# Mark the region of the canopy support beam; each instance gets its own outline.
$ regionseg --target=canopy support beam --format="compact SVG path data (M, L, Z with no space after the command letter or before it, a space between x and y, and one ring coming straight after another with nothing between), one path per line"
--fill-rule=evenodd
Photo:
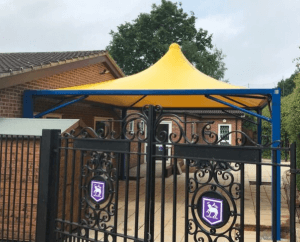
M81 95L73 95L70 97L61 99L60 101L53 105L48 109L50 109L54 108L60 105L69 101L69 100L73 100Z
M147 96L148 95L145 95L139 99L131 105L129 106L132 107L135 105Z
M85 96L81 96L81 97L65 103L59 105L55 107L49 109L34 116L34 118L39 118L45 115L53 112L57 110L72 104L80 101L88 97L88 95L83 95Z
M242 108L239 107L232 104L216 98L209 95L205 95L205 97L212 100L228 106L241 111L245 113L249 114L258 118L264 119L265 120L269 122L272 122L272 119L269 118L258 114L250 111L246 109Z
M258 125L257 122L251 120L240 116L229 112L225 110L222 110L222 112L227 114L230 115L231 115L239 119L241 119L245 121L253 124Z
M225 95L223 95L221 96L231 101L241 105L245 107L246 108L250 108L248 106L231 98Z

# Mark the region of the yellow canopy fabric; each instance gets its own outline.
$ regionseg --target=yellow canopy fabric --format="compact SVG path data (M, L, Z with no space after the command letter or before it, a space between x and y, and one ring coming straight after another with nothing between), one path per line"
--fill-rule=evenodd
M118 79L94 84L83 85L60 89L58 90L196 90L219 89L241 89L242 87L232 85L215 79L206 75L195 68L186 58L183 54L178 44L173 43L170 47L168 52L156 63L147 69L139 73ZM166 96L162 95L135 96L129 95L124 96L90 95L87 100L124 107L142 107L149 104L154 105L160 105L166 108L226 108L227 106L208 99L203 95L170 95ZM215 97L240 107L247 107L251 108L263 105L267 99L263 99L240 97L230 97L232 100L227 99L216 94ZM236 100L236 102L231 101Z

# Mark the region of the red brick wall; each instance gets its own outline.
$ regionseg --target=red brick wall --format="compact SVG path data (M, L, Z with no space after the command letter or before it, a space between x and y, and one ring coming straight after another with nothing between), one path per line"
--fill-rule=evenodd
M72 105L67 106L56 111L54 113L62 114L62 118L65 119L80 119L89 127L95 128L94 127L94 118L97 117L111 117L116 120L120 120L120 115L118 111L119 110L114 111L111 109L105 109L97 106L93 106L90 104L85 103L81 102L79 102ZM56 104L59 100L48 99L42 98L38 98L35 102L34 108L35 112L41 112L46 110ZM119 123L115 123L114 126L116 129Z
M201 119L201 121L214 121L214 123L210 125L211 127L212 128L208 131L211 131L217 134L218 134L218 139L220 139L220 135L218 132L218 128L219 124L230 124L231 126L231 131L242 131L242 120L234 118L227 118L225 117L223 118L217 118ZM231 136L231 145L235 146L236 144L237 146L237 138L241 138L241 134L237 133L232 133ZM205 123L201 124L198 124L197 127L197 133L200 134L201 134L202 128L204 127ZM209 138L207 135L205 136L208 141L211 142L213 141L213 138ZM205 144L206 143L201 140L200 144L201 143ZM223 122L224 118L227 122Z
M104 70L105 66L101 63L93 65L64 72L65 73L58 74L26 83L3 89L0 89L0 117L22 117L22 97L24 90L35 89L54 89L87 84L100 82L114 79L113 75L109 73L100 75L100 72Z
M210 131L214 132L218 135L218 139L220 139L220 135L218 132L218 128L219 124L231 124L231 131L242 131L242 121L238 119L230 117L223 116L225 117L220 117L202 118L198 119L194 118L187 118L186 131L185 133L188 140L193 142L192 135L192 127L194 121L194 134L199 135L199 139L197 143L200 144L206 144L202 137L201 132L202 134L202 128L210 121L214 121L214 123L210 125L211 127ZM165 116L164 121L172 122L172 133L176 134L176 137L173 138L173 142L177 142L180 137L179 143L185 143L185 139L183 135L180 139L181 130L179 126L173 121L171 119L177 120L179 124L184 131L184 117L179 115L180 119L175 118L170 116L170 117ZM232 133L231 136L231 145L235 146L237 138L239 138L242 136L238 133ZM131 152L138 152L137 138L135 138L131 145ZM130 163L130 167L133 167L137 165L137 156L131 154ZM134 132L137 133L137 122L140 122L140 120L135 120L135 128ZM143 143L141 146L141 152L145 152L145 146ZM206 136L205 136L209 143L215 140ZM143 154L141 157L141 162L144 163L145 161L145 157ZM128 113L134 113L138 111L128 111ZM223 122L225 118L227 122ZM200 121L202 123L196 123Z
M186 131L186 136L188 140L193 141L192 136L193 122L195 122L194 125L194 134L195 134L199 135L199 139L198 143L202 144L206 144L205 143L202 138L201 131L202 133L202 128L210 121L214 121L214 123L210 125L211 127L210 131L214 132L215 133L219 135L218 139L220 139L220 135L218 132L218 128L219 124L230 124L231 126L231 131L235 131L237 130L242 131L242 121L238 119L234 118L222 117L214 117L210 118L202 118L198 119L194 118L187 118ZM177 137L173 139L175 140L176 142L180 135L180 129L178 125L174 122L172 122L172 133L178 134L177 135ZM234 133L231 136L231 145L236 145L236 138L241 137L240 134ZM176 119L179 123L182 128L184 129L184 123ZM180 143L184 143L185 138L183 136L180 141ZM184 121L184 117L180 117L181 120ZM212 142L213 140L208 139L208 141ZM226 122L222 122L225 118ZM169 121L167 118L165 121ZM202 123L196 123L200 121Z

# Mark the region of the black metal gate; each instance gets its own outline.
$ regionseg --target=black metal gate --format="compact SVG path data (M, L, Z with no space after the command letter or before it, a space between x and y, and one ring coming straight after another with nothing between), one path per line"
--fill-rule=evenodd
M261 214L260 199L262 181L261 172L263 166L272 166L272 194L276 196L276 175L280 167L289 167L291 172L290 235L290 241L295 241L295 199L296 183L295 143L289 148L269 148L275 157L279 150L291 150L291 164L261 163L261 151L266 148L261 145L246 147L239 146L235 147L217 145L227 137L218 138L217 134L207 128L214 122L204 122L197 120L185 121L178 115L163 111L160 107L147 106L140 112L130 113L119 122L120 130L115 124L113 131L109 122L96 132L91 129L86 129L77 134L73 133L60 138L59 131L45 130L43 134L39 187L37 241L189 241L244 241L245 201L245 166L250 164L255 166L256 182L255 188L256 196L255 204L256 218L256 241L260 241ZM169 134L164 130L157 132L159 124L167 120L172 121L174 132ZM236 134L237 143L242 145L248 137L240 131L233 131L227 135ZM201 136L192 131L188 134L187 125L199 124ZM272 213L273 236L276 234L276 210L269 208ZM182 162L185 164L184 176L178 176ZM272 201L273 209L277 201ZM168 177L171 170L172 176Z

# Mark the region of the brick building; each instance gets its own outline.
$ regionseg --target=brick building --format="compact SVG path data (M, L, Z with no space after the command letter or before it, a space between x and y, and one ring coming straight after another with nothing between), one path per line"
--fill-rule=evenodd
M63 88L104 82L126 76L106 51L79 51L77 52L57 52L35 53L4 53L0 54L0 117L22 117L23 98L22 98L24 90L51 89ZM118 120L121 118L120 110L98 102L84 100L54 111L42 117L45 118L81 119L88 126L97 130L103 126L103 121ZM210 130L219 135L219 136L235 130L241 130L242 123L240 118L244 113L237 111L229 111L226 113L220 110L199 110L197 111L191 111L186 115L186 119L189 123L186 127L187 137L191 139L193 133L201 133L202 128L201 123L192 123L193 120L214 121L214 125L208 126ZM34 98L34 114L37 114L70 100L70 96L63 99L53 96L44 96ZM160 127L170 134L178 131L178 127L170 121L164 121ZM235 145L238 138L238 134L234 133L224 140L225 144ZM109 127L119 131L117 123L111 122ZM136 124L131 123L131 129L135 129ZM184 120L184 115L179 113L179 116ZM133 161L132 166L137 165Z
M77 52L57 52L35 53L0 53L0 117L22 117L22 98L24 90L35 89L54 89L92 83L97 83L122 77L125 75L106 51L79 51ZM85 102L81 102L65 108L46 117L57 118L77 118L81 119L89 126L94 127L94 121L101 113L101 117L116 116L115 110L109 109L103 110L102 105L92 104ZM35 100L34 109L36 113L46 110L61 101L53 98L41 98Z
M23 94L25 90L40 89L54 89L84 84L97 83L123 77L123 73L106 51L79 51L75 52L22 53L0 53L0 124L1 128L0 137L0 191L0 226L2 230L0 238L11 240L22 239L27 242L35 238L36 224L37 199L38 195L40 144L40 137L27 132L36 128L34 123L28 122L17 128L15 119L3 119L7 118L22 118L23 100ZM76 124L64 132L69 132L74 128L78 133L84 126L94 127L98 121L108 117L117 117L117 112L112 109L104 108L100 105L82 102L64 108L50 114L43 116L43 118L76 119ZM34 100L34 114L44 111L62 101L59 99L42 97ZM11 122L10 131L6 128ZM23 132L13 133L16 129ZM51 128L51 125L46 125L45 127ZM32 127L27 126L32 123ZM85 125L83 120L87 121Z

